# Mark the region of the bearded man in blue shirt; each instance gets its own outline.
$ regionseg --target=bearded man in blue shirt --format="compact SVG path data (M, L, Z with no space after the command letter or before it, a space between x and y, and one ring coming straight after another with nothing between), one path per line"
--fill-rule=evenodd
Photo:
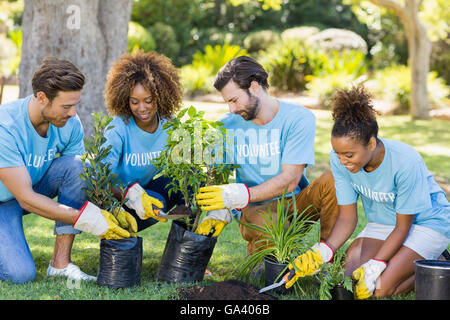
M237 219L247 224L264 225L264 217L259 213L270 211L276 220L276 209L277 201L286 189L290 210L294 209L291 201L296 201L298 212L308 210L304 217L320 218L321 228L321 239L326 239L337 217L338 211L334 182L331 172L326 172L309 184L305 175L305 168L314 165L315 116L311 111L302 106L279 100L268 93L268 74L258 62L248 56L240 56L228 62L218 73L215 79L214 86L222 95L230 110L221 120L227 130L227 140L231 137L232 147L227 146L227 152L231 148L231 155L227 155L227 163L239 165L236 171L236 183L201 188L197 195L198 203L203 210L210 211L197 229L197 233L206 234L231 222L231 218L228 209L232 209ZM259 249L262 234L240 224L241 234L248 243L246 252L250 254Z

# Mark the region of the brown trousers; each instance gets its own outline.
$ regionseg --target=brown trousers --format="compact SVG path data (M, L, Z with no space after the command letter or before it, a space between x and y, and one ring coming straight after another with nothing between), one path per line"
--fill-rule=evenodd
M327 239L335 223L338 216L338 208L334 181L331 170L322 174L321 176L314 180L304 189L294 197L296 204L297 211L300 213L307 209L305 217L311 220L315 221L320 218L320 237L323 242ZM264 226L264 219L259 212L268 212L269 207L274 221L276 221L277 209L277 200L260 205L250 205L243 209L240 221L247 224L252 224ZM243 238L248 242L247 249L248 255L258 248L262 245L255 243L261 239L262 234L255 230L246 227L241 224L239 226ZM293 209L292 198L286 199L289 204L289 209L292 213Z

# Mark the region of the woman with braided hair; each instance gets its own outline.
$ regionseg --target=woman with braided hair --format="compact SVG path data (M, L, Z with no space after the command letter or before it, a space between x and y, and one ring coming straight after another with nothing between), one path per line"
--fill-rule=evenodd
M414 269L414 260L438 258L450 243L450 205L445 194L435 181L419 153L410 146L398 141L378 137L378 126L371 96L361 85L347 90L338 90L334 97L332 114L334 122L331 139L332 148L330 160L339 208L339 216L327 241L314 245L311 251L298 257L295 262L299 270L295 275L300 276L313 274L319 269L321 264L332 260L333 253L345 243L354 231L357 224L357 201L360 196L368 222L365 228L356 238L347 251L346 274L356 281L354 293L356 298L365 299L371 296L381 297L405 293L413 289L415 280Z

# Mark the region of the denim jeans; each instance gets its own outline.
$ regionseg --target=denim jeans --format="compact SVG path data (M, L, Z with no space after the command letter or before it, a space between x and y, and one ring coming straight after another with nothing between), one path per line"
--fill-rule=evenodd
M35 278L36 272L34 261L24 235L22 219L23 215L27 214L20 205L17 200L14 199L6 202L0 203L0 280L9 281L16 283L22 283L27 281L31 281ZM78 156L62 156L54 160L44 176L38 183L33 186L34 191L50 198L58 197L58 202L74 208L79 209L87 199L83 190L84 182L79 176L83 169L82 163ZM54 231L55 235L66 234L77 234L81 232L73 228L72 225L59 222L55 222Z
M161 177L160 178L153 180L146 186L142 186L150 196L154 197L161 201L164 205L163 211L166 212L175 206L185 203L184 198L181 192L175 193L171 193L171 196L169 197L167 186L168 186L170 182L169 178ZM124 205L124 209L128 211L136 219L138 227L138 232L147 228L153 225L158 222L157 220L150 218L143 220L139 218L133 209L130 209L125 206Z

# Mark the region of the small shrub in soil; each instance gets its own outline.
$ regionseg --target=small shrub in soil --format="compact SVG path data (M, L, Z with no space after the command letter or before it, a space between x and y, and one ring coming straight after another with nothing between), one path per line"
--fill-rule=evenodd
M216 283L209 286L199 286L197 285L185 288L183 287L178 287L177 292L180 299L185 300L277 300L276 297L263 293L260 294L255 286L238 280L231 279Z

